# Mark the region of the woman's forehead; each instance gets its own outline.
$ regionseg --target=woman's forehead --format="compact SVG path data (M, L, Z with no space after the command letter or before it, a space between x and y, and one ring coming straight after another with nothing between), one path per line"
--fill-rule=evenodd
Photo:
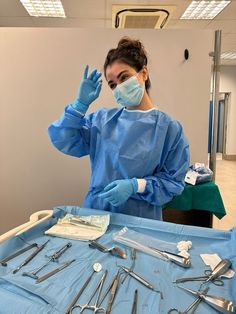
M115 61L110 65L107 66L106 71L106 77L107 81L111 80L116 79L119 74L124 71L132 72L136 72L134 68L133 68L127 64L122 62Z

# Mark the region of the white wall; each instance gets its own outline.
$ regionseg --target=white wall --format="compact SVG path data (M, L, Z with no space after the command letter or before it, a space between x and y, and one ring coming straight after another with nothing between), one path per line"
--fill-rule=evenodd
M223 92L231 92L228 107L227 126L226 147L226 154L229 155L236 155L236 66L222 66L221 68L220 79L220 91Z
M84 65L87 63L102 70L103 65L106 54L109 49L116 46L119 39L124 35L128 35L141 39L146 47L150 60L149 66L152 85L151 95L155 103L160 109L169 113L182 123L190 143L192 161L207 162L208 116L208 104L210 96L211 58L207 55L213 48L213 35L212 31L192 30L134 30L88 29L0 28L0 84L1 88L0 97L0 140L1 144L0 153L0 234L27 220L29 214L38 210L51 208L57 205L81 204L89 183L89 160L85 157L80 160L60 153L51 145L47 133L47 126L59 117L67 103L73 101L76 95ZM112 94L106 85L104 78L103 89L100 97L90 110L95 110L101 106L109 107L116 106ZM188 62L183 62L184 48L189 48L190 58Z

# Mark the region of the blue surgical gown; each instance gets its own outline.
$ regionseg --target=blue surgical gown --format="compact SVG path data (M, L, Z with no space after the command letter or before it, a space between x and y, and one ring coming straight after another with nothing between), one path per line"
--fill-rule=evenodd
M101 109L86 116L81 114L68 105L60 118L49 126L49 135L54 146L63 153L77 157L89 155L91 164L91 176L89 189L82 207L98 209L155 219L162 219L162 205L168 202L176 195L180 195L184 188L184 180L189 164L189 146L179 122L157 109L152 109L147 111L129 110L123 108ZM115 180L133 178L144 178L147 183L143 193L137 193L119 207L114 207L107 201L98 196L103 190L106 185Z

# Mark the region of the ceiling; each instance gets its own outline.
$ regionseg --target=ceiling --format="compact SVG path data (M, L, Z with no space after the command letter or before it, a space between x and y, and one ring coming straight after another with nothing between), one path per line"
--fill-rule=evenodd
M116 0L61 0L67 17L66 19L60 18L30 17L29 15L22 5L20 0L0 0L0 27L71 27L94 28L108 28L112 27L112 4L124 4L143 5L149 5L168 4L177 6L171 18L165 28L168 29L201 29L222 30L222 52L231 51L236 52L236 0L231 0L231 2L214 20L180 20L179 18L191 2L191 0L170 0L166 3L164 1L156 0L143 1L137 0ZM234 60L222 60L222 64L232 65L236 65L236 59Z

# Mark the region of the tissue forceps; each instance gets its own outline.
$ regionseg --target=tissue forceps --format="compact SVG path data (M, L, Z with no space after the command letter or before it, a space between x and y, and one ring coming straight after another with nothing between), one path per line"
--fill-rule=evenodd
M189 281L203 281L202 285L210 281L213 283L218 286L223 286L224 284L223 280L219 279L218 277L222 275L230 268L231 264L230 260L226 259L220 261L212 271L210 270L205 270L205 275L201 276L193 277L180 278L175 281L174 283L179 283Z
M82 305L80 304L75 305L70 309L70 313L71 313L75 310L73 309L80 307L81 311L77 314L79 314L83 313L86 309L88 310L92 310L94 314L98 313L96 312L101 312L105 313L105 308L100 307L99 300L104 282L107 275L107 269L103 274L101 278L93 292L88 302ZM96 294L97 296L94 305L90 305L90 303Z
M183 311L181 311L175 308L171 308L167 313L168 314L172 313L185 314L190 313L190 310L192 310L191 314L192 313L194 313L197 307L200 303L202 301L202 297L199 295L197 299L189 305L187 309ZM201 293L205 295L206 295L209 289L209 287L208 287Z

